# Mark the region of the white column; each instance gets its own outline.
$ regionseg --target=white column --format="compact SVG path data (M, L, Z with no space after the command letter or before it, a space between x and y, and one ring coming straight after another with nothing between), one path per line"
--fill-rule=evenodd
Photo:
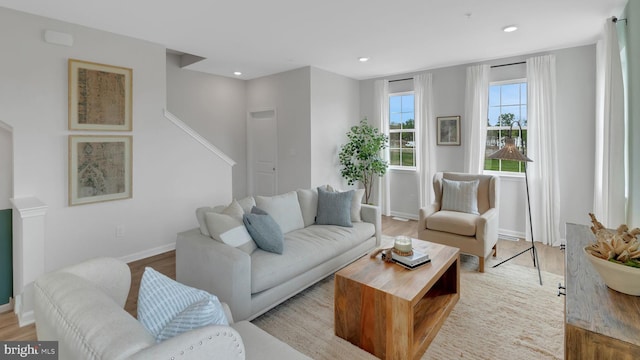
M24 198L11 199L13 206L13 289L15 299L14 310L17 316L21 327L35 322L34 313L33 283L40 275L44 274L44 249L45 227L45 217L48 206L35 197L26 197Z

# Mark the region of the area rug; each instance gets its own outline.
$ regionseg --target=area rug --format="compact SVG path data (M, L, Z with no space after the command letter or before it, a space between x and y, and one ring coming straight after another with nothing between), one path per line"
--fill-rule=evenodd
M497 268L488 268L485 273L478 273L473 265L473 259L463 255L461 274L461 297L424 355L421 359L485 359L489 360L536 359L564 359L563 342L564 338L563 317L564 299L557 296L557 284L564 281L560 275L542 272L543 286L539 286L537 270L507 263ZM330 276L256 319L253 323L311 358L320 360L349 359L377 359L374 356L334 335L333 318L334 279Z

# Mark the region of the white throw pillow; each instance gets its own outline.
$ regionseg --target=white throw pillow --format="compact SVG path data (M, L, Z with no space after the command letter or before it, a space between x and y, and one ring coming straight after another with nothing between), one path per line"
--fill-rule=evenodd
M297 192L298 199L305 227L309 226L314 224L317 214L318 194L317 189L298 189Z
M251 254L257 247L257 246L245 227L243 222L229 215L210 212L205 214L205 218L208 230L212 238L218 241L239 249L249 254Z
M477 195L479 183L479 180L469 181L455 181L442 178L443 184L442 203L441 210L445 210L469 213L478 215Z
M140 284L137 311L138 319L147 330L153 335L157 343L187 331L209 325L229 325L223 308L217 297L207 292L184 285L173 280L147 266L144 272Z
M255 200L252 196L248 196L242 199L236 201L241 207L244 213L249 214L247 213L251 213L251 209L256 205Z
M233 200L231 204L224 209L221 213L232 217L240 222L242 222L242 218L244 214L244 211L240 204L235 200Z
M291 231L304 228L304 222L297 194L294 190L284 194L270 197L260 196L255 196L256 206L269 214L280 227L283 233L285 234Z

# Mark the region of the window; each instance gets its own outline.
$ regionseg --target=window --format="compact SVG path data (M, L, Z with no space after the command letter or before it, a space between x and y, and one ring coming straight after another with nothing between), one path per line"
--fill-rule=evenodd
M414 96L413 92L395 94L389 95L389 147L390 165L392 168L405 169L416 169L415 151L416 147L414 101Z
M522 151L526 148L527 130L527 85L526 80L516 80L514 81L495 83L491 84L489 88L489 99L487 133L485 156L488 156L505 145L505 140L508 136L510 127L514 121L518 121L523 129L520 135L517 124L513 127L513 131L511 135L515 140L516 146ZM490 159L485 159L484 170L519 173L524 171L525 164L521 162Z

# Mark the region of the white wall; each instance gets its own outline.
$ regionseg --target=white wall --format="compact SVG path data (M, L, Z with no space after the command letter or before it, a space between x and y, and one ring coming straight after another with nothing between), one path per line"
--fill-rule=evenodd
M311 186L319 186L325 184L330 184L343 189L347 188L347 184L340 174L340 164L338 158L341 145L348 141L346 134L353 125L357 125L360 121L359 108L359 81L312 67L311 72L311 155Z
M48 205L45 245L46 271L96 256L109 256L130 258L143 257L161 249L172 248L177 232L198 226L193 212L197 206L231 201L231 170L220 160L193 141L162 116L166 98L166 51L163 46L0 8L0 45L4 55L0 60L0 119L14 128L14 194L15 198L35 196ZM68 135L87 132L70 132L67 128L67 58L73 58L133 68L133 133L133 157L133 199L70 207L67 203L67 189ZM42 40L45 28L68 33L74 37L73 48L47 44ZM116 239L114 230L118 224L124 228L124 236Z
M587 213L592 210L593 196L594 150L595 102L595 45L579 47L552 51L548 53L555 54L557 63L557 82L558 154L560 172L561 202L561 222L589 223ZM468 131L469 125L464 116L464 104L466 73L466 67L473 64L469 64L425 71L433 74L434 116L461 115L461 132ZM521 235L525 233L526 197L522 178L518 179L509 178L502 182L500 209L500 227L502 233ZM411 194L417 193L418 179L416 174L390 171L393 197L398 197L399 201L392 201L392 213L403 214L407 212L417 217L418 207L417 196L412 198ZM437 171L463 171L464 152L466 144L462 142L461 146L436 146ZM360 88L361 115L372 117L373 111L373 84L375 79L361 81ZM526 77L526 68L523 64L492 69L491 81L497 81L512 78ZM539 54L528 55L485 62L490 65L518 62ZM415 73L393 76L389 80L412 77ZM560 233L564 237L564 225Z
M248 81L246 90L247 98L247 111L251 112L275 109L277 118L278 158L278 167L277 172L278 180L277 193L281 193L311 186L311 153L310 138L311 134L310 121L310 67L297 69Z
M241 198L247 195L247 179L246 104L245 81L180 68L180 55L168 54L166 67L167 81L167 106L170 111L231 158L237 163L233 168L233 198Z
M0 123L0 210L11 209L11 204L9 199L13 197L13 167L12 158L13 154L12 133Z

